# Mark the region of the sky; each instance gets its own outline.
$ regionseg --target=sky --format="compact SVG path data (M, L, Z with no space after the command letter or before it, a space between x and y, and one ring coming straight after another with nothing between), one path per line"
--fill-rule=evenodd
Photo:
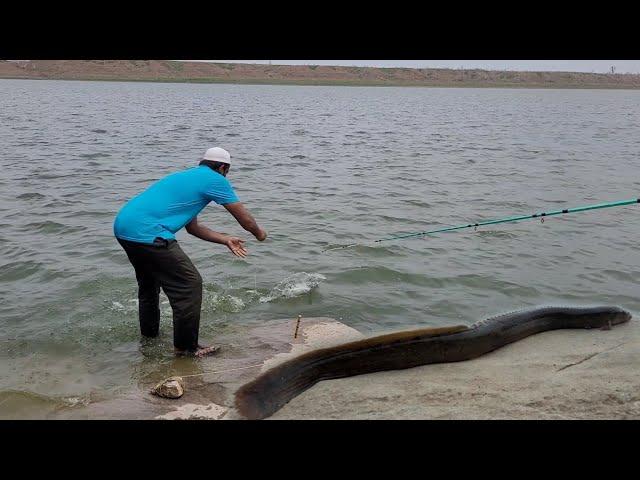
M297 65L320 65L353 66L396 67L419 68L454 68L496 70L561 71L607 73L611 71L611 67L614 66L616 73L640 73L640 60L271 60L272 64ZM208 60L214 62L245 63L259 63L268 64L270 60Z

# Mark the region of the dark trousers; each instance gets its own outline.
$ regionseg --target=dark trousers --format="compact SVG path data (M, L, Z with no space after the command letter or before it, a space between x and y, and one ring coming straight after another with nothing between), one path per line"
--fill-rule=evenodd
M153 337L158 335L160 322L159 293L161 287L168 298L173 311L174 346L181 350L195 351L197 347L202 299L202 278L194 265L175 240L167 240L158 238L153 245L144 244L117 239L125 251L134 268L138 284L139 318L142 336Z

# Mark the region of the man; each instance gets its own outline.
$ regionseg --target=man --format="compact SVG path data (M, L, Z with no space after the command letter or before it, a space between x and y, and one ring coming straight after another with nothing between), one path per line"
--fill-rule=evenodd
M223 149L216 147L207 150L199 166L166 176L129 201L120 211L114 220L114 233L134 268L138 285L139 317L142 336L153 337L158 335L160 322L159 293L161 287L169 299L173 312L173 329L175 354L190 354L200 357L216 352L217 347L205 347L198 344L198 339L202 293L202 278L190 259L179 246L174 234L185 226L188 233L206 241L226 245L233 254L244 258L248 252L242 239L214 231L197 222L197 215L211 201L224 206L245 230L249 231L260 241L264 241L267 235L239 200L227 178L231 163L230 153Z

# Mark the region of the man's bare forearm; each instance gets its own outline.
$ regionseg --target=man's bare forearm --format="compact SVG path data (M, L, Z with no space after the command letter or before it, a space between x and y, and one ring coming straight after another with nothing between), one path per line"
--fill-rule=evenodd
M192 235L203 240L208 241L214 243L222 244L226 244L229 237L227 234L216 232L203 225L197 223L197 218L187 226L187 231Z
M239 220L240 225L247 231L255 235L260 231L260 227L258 225L256 221L250 213L246 212Z
M266 232L258 225L256 221L246 208L241 203L235 203L233 204L225 205L225 207L234 217L243 229L253 234L258 239L263 241L266 237Z
M204 226L200 226L196 231L190 233L200 239L211 242L221 244L226 244L229 237L227 234L216 232Z

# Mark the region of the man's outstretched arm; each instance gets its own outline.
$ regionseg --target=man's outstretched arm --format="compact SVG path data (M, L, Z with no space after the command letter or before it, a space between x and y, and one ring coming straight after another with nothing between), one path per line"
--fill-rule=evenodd
M240 238L227 235L227 234L216 232L203 225L198 223L196 216L193 220L186 225L186 229L188 233L206 241L226 245L233 254L240 257L246 257L248 250L243 246L244 241Z
M232 203L224 204L224 206L234 217L243 228L254 235L257 240L264 241L267 236L267 232L260 227L259 226L253 217L240 201Z

